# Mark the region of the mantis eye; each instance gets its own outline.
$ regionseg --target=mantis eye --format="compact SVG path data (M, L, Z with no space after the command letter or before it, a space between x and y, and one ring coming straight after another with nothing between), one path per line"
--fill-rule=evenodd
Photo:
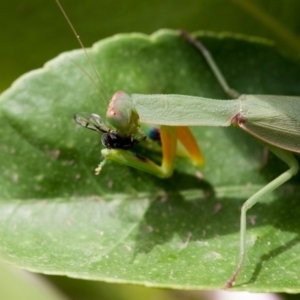
M119 109L113 107L109 107L111 108L108 108L107 113L107 117L110 118L118 120L121 120L123 118L123 114L121 113Z
M107 118L112 125L117 128L120 129L124 127L128 126L128 117L127 119L124 115L118 108L114 107L109 107L106 114Z
M125 93L121 91L119 91L114 94L110 102L106 115L108 122L117 129L121 131L127 131L129 127L130 129L131 123L132 111L131 102L131 98Z

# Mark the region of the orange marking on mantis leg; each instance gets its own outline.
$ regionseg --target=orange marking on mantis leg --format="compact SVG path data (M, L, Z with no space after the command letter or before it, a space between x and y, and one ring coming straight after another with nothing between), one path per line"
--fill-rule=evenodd
M162 156L163 154L162 161L162 167L166 173L171 175L173 172L174 166L174 162L176 154L177 143L176 139L176 130L174 127L168 126L161 126L160 129L160 135L162 146Z
M177 137L188 152L192 159L195 165L199 166L203 166L204 164L204 158L202 153L192 133L188 127L184 126L178 126L180 127L176 127L176 133Z

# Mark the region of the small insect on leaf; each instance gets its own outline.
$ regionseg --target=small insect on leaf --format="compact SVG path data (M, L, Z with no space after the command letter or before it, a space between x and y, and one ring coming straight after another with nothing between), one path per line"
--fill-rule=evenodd
M105 133L109 131L109 128L104 121L98 114L82 112L78 114L74 114L74 120L80 125L86 128L99 132Z

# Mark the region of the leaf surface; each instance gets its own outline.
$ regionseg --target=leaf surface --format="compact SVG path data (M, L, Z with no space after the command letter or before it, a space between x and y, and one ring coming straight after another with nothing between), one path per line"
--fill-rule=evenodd
M265 166L264 149L256 140L238 128L192 128L206 158L206 166L198 171L186 158L177 158L174 176L164 180L110 161L99 176L94 176L94 169L100 161L100 135L77 126L72 119L74 113L82 111L92 112L104 116L109 98L116 91L123 90L129 93L174 93L222 99L226 98L200 53L182 39L174 31L164 30L149 36L138 34L123 34L98 42L89 52L109 97L102 101L97 89L73 61L95 77L82 50L62 54L46 64L43 68L24 75L0 96L2 124L0 129L1 147L0 253L3 260L21 268L48 274L62 274L77 278L93 279L106 281L143 284L149 286L188 289L217 289L225 283L235 268L239 250L239 217L241 204L256 191L288 168L270 153ZM298 222L300 210L298 185L299 177L295 177L257 204L248 214L247 247L247 260L234 288L252 291L276 291L299 292L300 260L299 229ZM201 34L200 39L212 53L231 86L243 93L254 94L300 95L300 64L282 55L272 45L262 40L230 35Z

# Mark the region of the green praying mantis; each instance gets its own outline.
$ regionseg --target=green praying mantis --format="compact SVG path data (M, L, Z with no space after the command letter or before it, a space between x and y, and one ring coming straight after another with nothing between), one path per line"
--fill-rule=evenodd
M104 159L96 169L96 174L100 172L107 160L112 160L135 168L162 178L169 178L173 172L178 140L184 146L195 165L200 166L204 163L201 151L188 126L237 126L255 137L279 158L288 165L288 169L254 194L244 203L241 210L240 225L240 251L238 263L232 275L223 287L230 288L236 279L243 265L246 251L245 247L246 241L246 214L249 209L268 193L280 186L287 181L298 172L299 166L292 152L300 154L300 140L298 139L300 130L300 114L299 97L264 95L241 95L229 86L224 76L207 49L203 44L181 31L181 35L201 52L222 88L233 100L219 100L181 95L147 95L135 94L129 95L121 91L116 92L109 103L106 115L106 122L97 114L78 113L74 115L75 121L80 125L89 129L102 133L102 142L105 147L101 152ZM146 138L140 128L140 123L159 125L159 139L162 150L162 161L161 165L132 151L131 148ZM77 38L77 33L71 26Z

